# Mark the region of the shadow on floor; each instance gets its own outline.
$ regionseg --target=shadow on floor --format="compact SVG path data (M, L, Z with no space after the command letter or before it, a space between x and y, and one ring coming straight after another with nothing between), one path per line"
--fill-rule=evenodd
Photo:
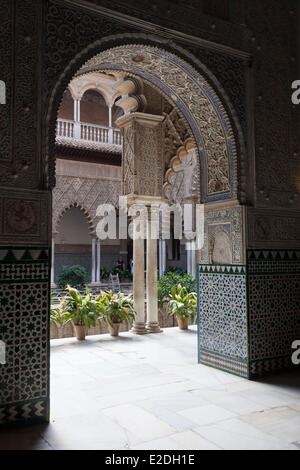
M259 380L257 382L268 385L277 386L283 388L287 390L300 391L300 379L299 368L297 369L293 369L289 371L270 376Z
M49 444L43 437L50 424L39 424L27 426L23 424L20 428L17 424L12 426L6 427L1 427L0 432L0 450L12 451L17 450L21 451L30 450L53 450Z

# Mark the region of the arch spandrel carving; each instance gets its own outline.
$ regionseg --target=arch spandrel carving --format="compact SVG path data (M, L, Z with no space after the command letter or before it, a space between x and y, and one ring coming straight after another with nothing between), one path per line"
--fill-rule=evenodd
M91 227L94 233L96 232L97 218L96 213L99 205L109 203L117 206L118 197L121 193L121 180L96 179L85 177L79 177L58 175L56 188L53 193L53 210L52 223L54 231L56 231L63 213L71 207L79 206L87 215L90 221Z

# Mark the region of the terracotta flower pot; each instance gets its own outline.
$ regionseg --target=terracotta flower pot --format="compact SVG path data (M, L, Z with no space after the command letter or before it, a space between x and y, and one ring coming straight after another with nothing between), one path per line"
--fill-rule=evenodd
M179 329L184 331L188 330L189 324L189 320L188 318L182 319L178 317L177 318Z
M85 326L74 325L75 332L77 340L80 341L84 341L86 338L86 330Z
M117 337L119 336L120 328L121 325L118 323L114 324L112 325L114 326L109 325L109 331L111 336L113 337Z

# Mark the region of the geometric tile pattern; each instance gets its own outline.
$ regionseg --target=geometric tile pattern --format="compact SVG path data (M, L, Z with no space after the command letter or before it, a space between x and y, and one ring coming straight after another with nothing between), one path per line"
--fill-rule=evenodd
M248 333L247 310L247 287L246 270L245 266L232 266L199 265L199 358L200 362L208 365L235 373L244 377L248 377Z
M0 251L0 282L6 282L11 281L15 283L22 281L40 281L47 282L49 273L48 272L48 254L46 250L34 249L27 250L25 249L11 249L9 250L1 248Z
M48 251L44 249L1 249L0 254L0 339L6 343L6 365L0 365L0 424L8 420L26 420L30 418L36 413L36 417L47 419L48 406L47 408L49 381L48 377L49 359L48 328L49 322L48 306L49 259Z
M248 263L248 278L250 339L250 363L251 377L255 378L263 375L292 367L292 344L295 340L300 339L300 251L268 251L252 250L247 253Z
M225 371L244 378L248 378L249 373L248 368L248 361L243 361L240 359L236 359L208 351L201 347L199 355L199 363L221 370Z
M199 266L199 361L204 364L253 379L293 367L292 360L292 345L294 341L300 339L300 251L276 250L248 250L247 255L247 266L227 266L205 265Z
M38 422L43 422L48 413L48 404L47 400L31 400L33 401L24 402L19 404L3 406L0 406L0 423L11 423L23 421Z
M200 265L199 268L199 273L202 274L222 274L239 275L246 274L246 266L242 265L243 266L237 265L227 265L229 266L223 265Z

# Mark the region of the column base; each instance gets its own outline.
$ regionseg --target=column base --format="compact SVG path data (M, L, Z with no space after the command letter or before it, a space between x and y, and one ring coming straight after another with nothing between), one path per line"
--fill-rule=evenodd
M140 335L144 335L148 334L145 323L134 323L131 332L134 334Z
M153 334L162 333L163 331L160 327L159 323L157 322L148 322L146 327L149 334Z

